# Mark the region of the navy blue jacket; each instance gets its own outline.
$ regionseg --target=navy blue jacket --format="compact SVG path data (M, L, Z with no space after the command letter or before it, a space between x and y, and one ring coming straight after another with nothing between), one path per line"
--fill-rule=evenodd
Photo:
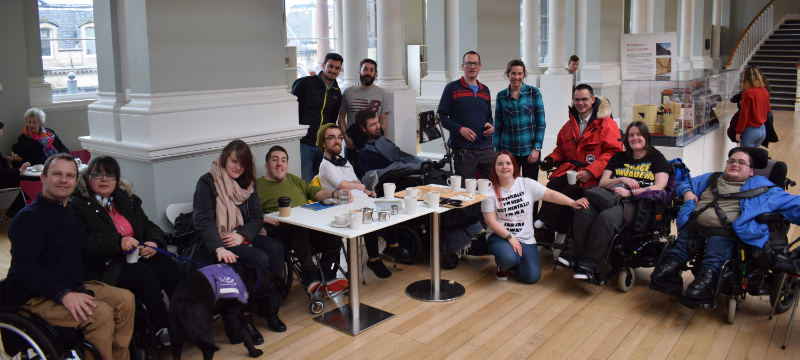
M59 302L61 296L68 291L74 290L82 286L82 241L77 228L72 204L68 203L66 207L52 202L38 194L36 200L18 212L11 223L8 234L11 242L11 262L6 282L6 297L4 305L19 306L36 297L44 297Z
M437 111L444 128L450 131L449 145L453 148L479 148L492 145L492 139L483 135L483 128L487 122L493 124L491 101L491 97L488 87L478 82L479 89L477 94L470 88L462 76L461 80L453 81L445 86ZM463 126L472 130L476 135L475 141L468 141L458 132Z

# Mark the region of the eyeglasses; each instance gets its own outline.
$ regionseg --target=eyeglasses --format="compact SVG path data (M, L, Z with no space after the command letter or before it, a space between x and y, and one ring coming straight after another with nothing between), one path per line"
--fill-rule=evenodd
M481 65L481 63L479 62L466 62L462 64L466 67L480 67Z
M104 177L108 179L109 180L116 180L117 176L114 174L105 174L97 173L93 173L89 175L94 179L96 179L98 180L103 178Z
M750 166L750 164L748 164L743 160L738 160L730 159L726 161L726 164L729 165L737 164L740 166Z
M592 99L590 98L576 98L572 99L577 103L582 102L587 102Z
M344 141L344 137L340 135L340 136L337 137L333 136L326 137L325 140L330 141L336 140L343 141Z

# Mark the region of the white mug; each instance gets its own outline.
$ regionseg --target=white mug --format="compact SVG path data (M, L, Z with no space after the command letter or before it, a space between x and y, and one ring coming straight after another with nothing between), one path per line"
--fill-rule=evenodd
M410 187L406 189L406 195L409 196L414 197L418 200L421 196L421 190L415 187Z
M134 251L130 254L127 254L126 257L126 262L129 263L137 263L140 254L140 250L138 246L137 246Z
M413 215L416 213L417 203L418 197L410 196L406 196L405 198L404 196L405 208L406 214Z
M350 210L350 228L353 229L360 229L362 225L363 217L363 213L361 209L356 209L354 210Z
M440 194L439 192L431 191L433 192L428 192L425 196L429 208L436 209L439 207L439 202Z
M489 188L492 184L493 183L489 180L485 179L480 179L477 181L478 189L478 194L488 196L488 192Z
M393 199L396 187L394 183L384 183L383 186L384 194L384 198L389 199Z
M461 183L461 176L455 175L454 175L447 179L447 184L450 185L453 190L457 190L460 189Z
M340 213L334 214L335 218L335 223L338 225L345 225L347 224L351 214L344 212Z
M576 181L577 171L573 170L570 170L566 172L566 174L569 186L570 185L575 185L577 180Z
M474 194L476 190L477 180L475 179L466 179L465 182L466 191L470 194Z

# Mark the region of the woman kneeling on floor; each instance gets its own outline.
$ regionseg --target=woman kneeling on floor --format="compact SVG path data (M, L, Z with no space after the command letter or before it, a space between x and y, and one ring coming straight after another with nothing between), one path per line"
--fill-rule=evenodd
M532 179L520 176L520 169L513 156L506 150L496 153L493 162L493 169L490 179L493 185L489 189L489 197L481 202L481 207L487 227L489 252L494 255L497 266L495 275L498 280L507 280L509 270L515 270L520 281L530 284L538 282L541 276L539 254L534 236L533 221L533 203L542 200L579 209L588 207L588 201L584 198L575 201L556 191L549 189Z

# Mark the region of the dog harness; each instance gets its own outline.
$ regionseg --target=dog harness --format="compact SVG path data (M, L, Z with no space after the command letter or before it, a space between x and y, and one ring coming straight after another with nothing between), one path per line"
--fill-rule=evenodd
M211 285L214 292L214 299L212 306L216 304L219 299L236 299L243 304L247 304L249 295L246 288L239 275L235 272L233 268L226 264L216 264L202 268L198 270L204 275Z

